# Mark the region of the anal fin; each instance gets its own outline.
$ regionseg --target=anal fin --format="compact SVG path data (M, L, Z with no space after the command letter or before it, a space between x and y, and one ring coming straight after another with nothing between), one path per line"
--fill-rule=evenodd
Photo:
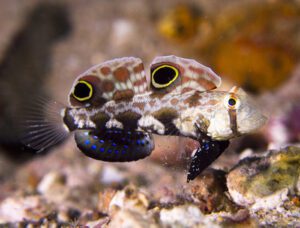
M87 156L99 160L113 162L126 162L139 160L149 156L154 148L154 143L151 134L141 131L128 131L121 129L108 129L103 132L98 133L94 131L90 130L79 130L75 132L75 140L79 149Z

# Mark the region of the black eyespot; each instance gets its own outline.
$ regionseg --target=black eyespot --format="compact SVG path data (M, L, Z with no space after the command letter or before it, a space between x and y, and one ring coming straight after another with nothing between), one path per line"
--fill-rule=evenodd
M236 104L236 99L232 98L231 97L228 101L228 105L231 106L235 106Z
M77 100L81 101L85 101L91 98L93 93L93 88L91 84L85 81L79 81L75 86L74 88L73 95Z
M152 85L156 88L164 88L168 86L177 79L177 78L179 74L178 70L175 67L167 65L162 65L153 70L152 74Z

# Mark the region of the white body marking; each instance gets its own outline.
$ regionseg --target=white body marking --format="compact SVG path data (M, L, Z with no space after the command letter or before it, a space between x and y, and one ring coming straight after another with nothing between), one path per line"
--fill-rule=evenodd
M94 122L92 120L91 122L90 116L94 114L92 113L97 113L97 110L92 110L95 112L91 112L87 110L84 108L80 109L71 109L69 113L72 118L73 116L74 122L74 123L79 129L85 127L95 128L96 126Z
M225 120L225 118L223 119L217 119L220 121L215 121L211 122L208 129L207 130L207 135L217 140L223 140L232 138L233 133L231 129L230 128L228 121Z
M184 110L179 117L173 120L174 125L179 129L182 134L186 136L190 136L197 137L196 133L197 131L195 127L196 121L198 118L202 113L196 108L189 108L185 110Z
M159 134L164 134L165 130L165 128L163 124L152 116L148 115L146 115L139 119L138 124L138 126L142 129L148 128L152 129Z
M123 124L115 119L111 119L107 122L106 123L105 127L108 128L117 128L122 129L124 128Z

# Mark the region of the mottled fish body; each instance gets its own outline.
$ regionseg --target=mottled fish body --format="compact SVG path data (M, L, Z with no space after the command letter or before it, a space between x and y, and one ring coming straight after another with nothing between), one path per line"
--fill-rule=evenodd
M211 91L201 92L192 90L183 94L170 93L161 97L156 97L150 92L134 96L131 101L120 101L122 102L109 101L101 107L97 108L90 107L84 108L67 108L65 114L65 122L70 129L93 129L103 130L112 128L123 129L131 131L140 130L161 135L177 135L191 137L199 140L204 134L216 140L226 140L246 133L242 126L236 129L233 129L240 125L237 123L238 119L234 118L231 110L226 103L226 99L230 99L230 93L221 91ZM259 121L257 124L253 123L252 126L254 131L260 123ZM240 99L238 94L234 93L235 99ZM219 118L218 113L222 113ZM218 123L216 128L216 122Z
M221 85L221 79L210 69L193 60L172 56L157 57L152 63L149 84L146 77L142 61L138 58L130 57L111 60L91 68L76 79L69 96L70 107L63 109L61 113L65 128L70 132L75 132L75 140L80 150L88 156L105 161L133 161L149 156L154 148L152 134L167 135L176 135L190 137L200 142L201 146L196 152L192 159L188 176L188 180L192 180L200 173L224 151L228 145L228 140L235 137L255 131L264 124L265 118L242 89L235 87L229 92L213 90Z

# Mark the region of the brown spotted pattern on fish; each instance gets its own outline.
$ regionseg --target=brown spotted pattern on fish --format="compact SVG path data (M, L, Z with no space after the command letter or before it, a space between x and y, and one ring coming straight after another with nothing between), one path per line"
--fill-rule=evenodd
M178 69L180 75L177 80L174 84L165 89L167 93L168 92L177 91L185 89L187 91L189 90L206 91L214 89L220 86L221 80L219 76L218 76L209 68L200 64L194 60L190 59L186 59L172 56L159 56L161 57L156 57L153 61L151 65L151 73L158 67L164 65L169 65L173 66ZM179 84L181 86L175 86ZM151 84L151 85L153 89L153 85Z
M148 90L147 81L142 62L140 59L131 57L112 60L101 64L92 68L78 77L77 81L85 79L92 83L97 82L94 86L94 90L101 90L99 94L103 93L102 97L108 100L106 103L100 106L95 106L95 100L91 99L89 103L84 105L94 107L91 111L86 111L87 117L83 120L79 121L74 118L79 124L79 128L93 128L94 123L89 118L96 112L102 112L109 116L114 124L108 124L108 126L126 126L126 118L117 119L114 117L127 112L133 112L140 116L140 120L137 120L137 128L145 130L152 126L151 133L165 134L165 123L175 125L181 135L198 138L204 134L214 139L221 140L226 140L234 137L257 129L262 123L264 119L260 114L255 117L257 123L252 126L247 124L248 129L243 129L243 124L250 122L245 118L246 114L240 114L243 119L236 118L236 122L244 122L235 124L229 122L234 120L229 116L227 101L233 93L239 93L240 89L233 92L225 92L212 90L220 85L221 79L210 69L193 60L172 56L162 56L154 59L151 65L151 75L150 90ZM170 118L164 118L164 124L153 114L168 108L174 109L177 113L177 118L170 114ZM165 87L155 87L153 80L169 84ZM246 106L248 100L241 91L241 98L236 97L240 100L245 100ZM98 72L94 76L96 79L91 80L91 72ZM171 84L159 78L167 78L167 80L173 80ZM163 69L169 67L169 69L161 72L155 69ZM196 132L200 129L206 129L206 132ZM114 87L106 81L108 80L114 83ZM233 132L232 126L239 126ZM201 123L206 123L204 127L200 127ZM74 99L71 91L70 100ZM98 81L102 82L100 88ZM168 73L172 75L168 78ZM108 85L103 87L103 83ZM206 125L211 122L210 126Z
M110 92L114 91L115 87L114 83L112 81L108 80L103 80L101 84L101 90L106 92ZM115 97L115 92L114 95Z
M180 100L176 98L172 98L170 102L171 102L172 105L176 106L180 101Z
M201 94L197 93L194 93L194 94L190 96L182 102L185 104L188 104L190 108L191 107L199 106L201 105L200 100L201 102Z
M111 69L108 67L101 67L100 70L101 73L104 77L109 75L110 73L111 75ZM97 74L97 71L93 71L94 74Z
M253 102L241 88L233 88L230 92L213 90L221 85L221 78L210 69L191 59L186 59L174 56L161 56L154 59L150 66L150 85L147 81L142 61L138 58L128 57L111 60L93 67L82 74L76 79L69 95L70 106L61 113L65 128L71 131L75 131L75 139L78 146L85 154L96 159L107 161L133 161L150 155L154 147L151 134L170 135L176 135L190 137L199 141L201 145L193 156L187 180L192 180L226 149L229 139L255 131L264 124L265 118L258 110Z
M110 118L106 113L102 112L99 112L97 113L92 116L91 117L91 121L95 123L97 129L101 130L105 129L106 122L107 123L110 119Z
M134 94L133 90L129 89L125 89L127 90L121 90L115 91L112 98L117 102L117 101L130 100L133 98Z
M130 73L126 67L124 65L123 67L119 67L113 71L113 74L116 80L120 82L125 82L129 80L130 78Z
M124 129L127 129L136 130L138 126L137 125L138 121L141 117L142 115L136 112L129 110L121 112L120 112L113 117L122 124Z
M146 91L147 87L147 83L143 65L142 61L138 58L130 57L113 60L93 67L84 73L79 76L76 81L77 82L84 80L92 84L97 95L96 100L100 96L108 101L112 99L121 100L123 97L127 99L131 98L135 93L142 93ZM78 102L75 103L72 93L70 93L69 98L70 103L74 106L78 106ZM95 100L91 99L92 100L87 101L88 105L94 105ZM72 91L76 85L74 84ZM95 85L95 80L97 82Z

